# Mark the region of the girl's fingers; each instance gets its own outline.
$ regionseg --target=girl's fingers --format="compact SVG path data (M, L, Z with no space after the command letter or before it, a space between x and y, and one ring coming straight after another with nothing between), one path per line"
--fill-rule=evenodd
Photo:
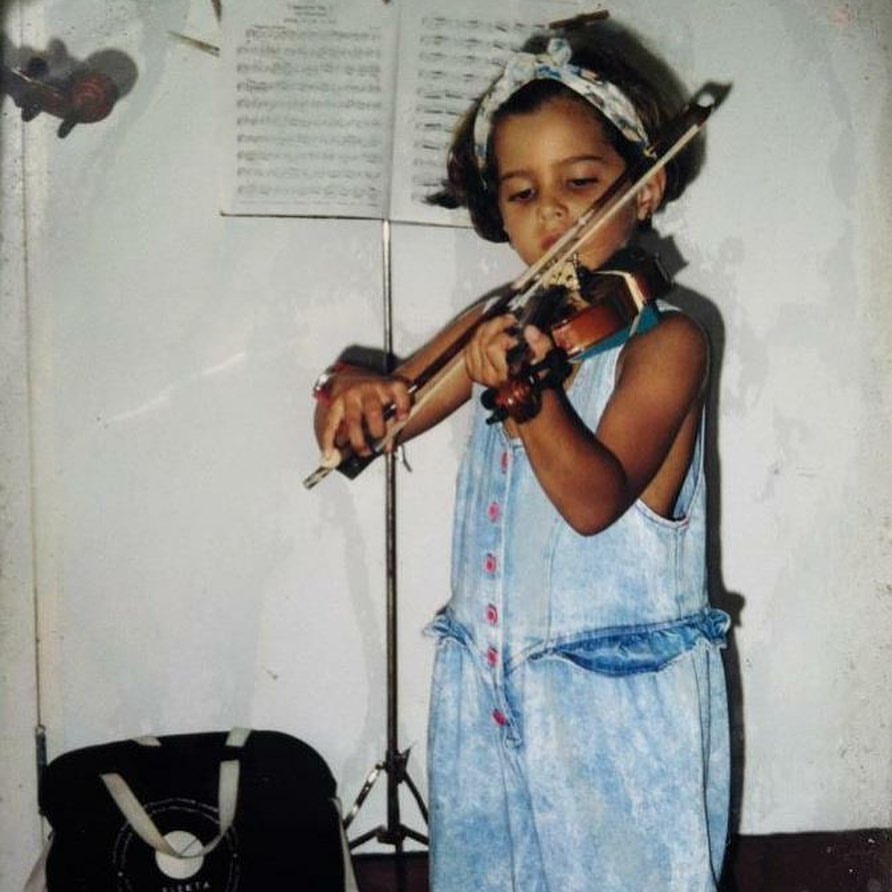
M393 382L392 396L396 411L396 419L399 421L405 421L409 415L412 401L409 392L407 382L400 378L396 378Z
M508 369L506 353L516 342L516 338L511 332L516 323L515 318L509 314L494 319L480 326L465 351L465 364L467 373L471 379L485 386L492 387L503 383L507 376Z
M532 354L532 361L537 362L543 359L550 352L554 345L551 337L536 327L528 324L524 329L523 334L524 338L529 346Z
M346 385L332 400L325 421L321 442L324 455L328 455L334 449L348 445L353 452L360 455L369 454L369 441L382 439L386 435L389 421L385 416L386 409L393 404L393 418L403 422L408 416L411 406L411 399L406 383L399 379L372 378Z
M320 439L322 454L328 456L337 450L335 444L342 421L343 417L342 405L333 403L329 407L326 414Z

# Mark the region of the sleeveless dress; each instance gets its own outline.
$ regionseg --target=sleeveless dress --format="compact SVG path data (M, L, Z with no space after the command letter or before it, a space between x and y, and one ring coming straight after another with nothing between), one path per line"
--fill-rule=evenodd
M725 848L729 793L729 738L725 682L720 655L730 619L708 605L706 585L706 499L701 428L673 518L663 518L638 501L608 529L587 538L576 533L560 516L537 483L521 443L507 438L501 425L487 425L475 391L476 414L457 482L451 599L428 629L437 639L429 724L431 875L433 892L562 892L650 890L692 892L715 890ZM583 361L567 395L582 419L593 430L614 387L619 345Z

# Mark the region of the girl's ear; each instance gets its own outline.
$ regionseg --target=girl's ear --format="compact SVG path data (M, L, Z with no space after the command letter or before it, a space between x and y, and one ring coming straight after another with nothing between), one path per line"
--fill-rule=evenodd
M666 187L666 174L665 169L660 169L638 193L636 199L637 217L639 221L645 221L651 217L661 205Z

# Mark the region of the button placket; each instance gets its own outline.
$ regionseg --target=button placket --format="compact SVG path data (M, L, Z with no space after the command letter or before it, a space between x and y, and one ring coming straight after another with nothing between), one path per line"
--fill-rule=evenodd
M514 458L510 444L504 441L492 456L491 487L488 500L481 506L482 516L477 519L481 548L481 572L483 576L482 592L485 592L482 610L486 631L482 642L484 648L481 661L484 670L491 680L494 699L488 720L496 726L505 746L513 747L519 744L519 733L505 697L504 678L505 628L504 624L505 604L505 581L504 552L506 505L511 481Z
M485 577L484 589L489 593L489 599L483 610L488 630L485 641L484 668L490 672L497 686L501 675L500 665L503 631L502 624L503 578L500 556L503 548L502 507L504 500L508 472L510 465L510 451L503 447L494 457L496 467L489 499L485 509L485 518L480 518L483 545L482 570Z

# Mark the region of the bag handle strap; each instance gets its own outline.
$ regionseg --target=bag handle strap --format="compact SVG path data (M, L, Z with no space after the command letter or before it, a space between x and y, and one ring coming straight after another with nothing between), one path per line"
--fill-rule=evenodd
M127 783L119 773L103 773L100 777L117 806L136 834L153 849L174 858L185 860L206 856L217 846L229 830L235 818L239 780L240 764L238 760L221 761L218 788L218 805L219 827L218 834L198 851L178 851L164 838ZM241 728L235 728L229 733L225 745L229 747L242 747L251 731ZM155 738L141 738L136 741L143 745L155 746L161 743Z
M45 842L39 855L23 888L23 892L47 892L46 881L46 869L47 861L52 842L52 835Z
M340 800L335 796L330 800L335 808L337 823L341 845L344 873L344 892L360 892L354 871L352 857L343 822L342 810Z

